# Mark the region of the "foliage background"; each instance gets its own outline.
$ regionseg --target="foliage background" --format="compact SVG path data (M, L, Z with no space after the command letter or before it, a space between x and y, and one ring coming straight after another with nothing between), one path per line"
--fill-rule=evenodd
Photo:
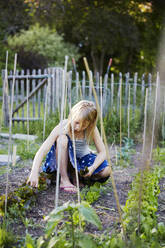
M98 71L101 73L105 73L110 56L113 58L113 65L111 70L115 72L137 71L138 72L152 72L157 66L157 52L164 23L164 12L165 14L164 0L127 0L123 1L119 0L113 1L100 0L90 1L78 0L80 1L72 0L61 1L55 0L48 1L40 0L19 0L15 1L9 0L4 1L0 0L0 46L1 50L0 59L0 65L3 69L5 65L5 53L8 49L10 55L9 68L13 66L12 57L13 52L18 52L19 58L19 65L24 69L33 67L44 67L51 64L62 65L62 61L63 55L69 51L70 57L74 56L77 61L77 65L80 70L84 68L82 57L85 55L94 71ZM42 30L37 43L30 53L29 51L30 37L30 31L26 32L31 26L38 32L39 26L35 23L39 23ZM48 34L56 34L57 39L52 41L52 49L48 48L43 42L50 45L51 35L46 36L46 32L51 32ZM16 46L16 40L15 35L17 35L17 45L20 36L21 48ZM28 45L23 39L22 34L27 35ZM61 48L63 52L57 55ZM61 44L56 41L61 39ZM7 42L10 35L10 43ZM43 31L44 27L46 31L45 34ZM77 51L79 51L79 57Z

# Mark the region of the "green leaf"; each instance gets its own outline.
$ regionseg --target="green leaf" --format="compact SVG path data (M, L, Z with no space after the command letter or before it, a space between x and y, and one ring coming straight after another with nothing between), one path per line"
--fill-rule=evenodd
M32 238L30 234L26 234L26 238L25 243L27 248L35 248L35 242Z
M89 222L93 224L99 228L100 230L102 227L101 222L95 211L88 203L84 202L82 202L79 206L79 210L83 217L84 217L85 221Z
M38 237L37 244L37 248L39 248L43 245L41 244L44 244L44 241L42 235L39 239Z
M52 248L58 241L59 240L55 237L51 238L47 247L48 248Z
M96 248L97 246L95 242L93 242L95 241L91 239L93 238L88 235L83 235L83 236L79 238L78 243L78 245L82 248L90 248L88 247L92 248Z

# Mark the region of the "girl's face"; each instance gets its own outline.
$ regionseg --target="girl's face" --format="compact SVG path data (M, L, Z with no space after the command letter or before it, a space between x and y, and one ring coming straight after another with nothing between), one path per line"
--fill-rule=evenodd
M83 131L88 127L89 123L88 121L82 121L82 120L78 118L76 120L75 118L73 125L74 127L74 131L79 132Z

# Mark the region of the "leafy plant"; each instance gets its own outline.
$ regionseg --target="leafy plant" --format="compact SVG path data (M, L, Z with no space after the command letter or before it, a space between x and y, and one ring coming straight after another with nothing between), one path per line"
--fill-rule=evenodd
M160 191L158 183L160 179L164 173L160 167L155 167L153 171L144 170L143 175L139 173L136 177L133 183L132 188L128 195L128 198L124 207L123 206L124 215L123 213L124 224L126 228L127 235L132 242L139 239L139 243L145 242L146 246L144 247L156 247L152 244L159 245L162 237L164 241L164 235L162 234L165 227L159 224L157 225L157 221L155 213L156 213L158 206L157 197ZM141 201L139 206L139 198ZM140 218L140 223L139 220L139 216Z
M77 204L68 202L53 210L45 219L47 222L45 238L44 240L42 236L36 240L32 239L29 233L26 237L26 247L38 248L42 247L46 248L50 248L57 247L55 248L70 247L80 248L89 247L97 247L96 243L92 236L83 232L83 224L80 228L80 222L90 223L101 229L101 223L98 217L93 208L86 202L81 202L81 204ZM78 216L78 221L76 220Z
M40 144L37 144L37 143L33 141L34 142L29 142L29 147L28 149L27 142L28 141L17 141L17 153L21 158L23 160L29 159L33 159L36 153L40 146Z
M134 145L133 139L132 139L125 137L124 137L122 141L123 145L121 148L121 152L118 151L117 155L118 159L118 164L123 166L127 166L131 164L131 156L134 152L135 154L135 150L133 149Z
M153 160L154 158L155 162L158 162L163 165L165 164L165 148L160 148L158 145L157 148L153 150Z
M14 245L16 242L16 237L10 232L5 229L7 228L1 227L0 228L0 246L1 248L5 248L14 247Z
M41 191L47 188L47 180L43 173L39 179L39 188L35 190L36 189L34 189L25 183L20 187L16 190L8 194L7 203L7 211L9 218L16 218L25 216L26 211L33 205L34 205L36 197L36 193L39 191ZM5 210L5 198L6 198L5 194L0 196L0 216L4 216Z
M91 204L96 201L97 201L100 196L101 193L105 191L105 188L101 183L97 182L95 183L93 183L95 184L89 187L87 186L82 189L80 193L81 199L88 202L90 204Z
M23 30L18 34L8 37L8 43L9 47L19 54L22 60L19 60L19 64L23 67L34 68L34 65L40 68L44 68L52 66L63 66L64 62L65 55L73 57L77 60L80 56L78 53L78 48L72 44L64 42L63 36L58 34L55 29L51 29L47 26L41 27L38 23L29 28L29 30ZM71 68L72 64L70 59L69 64ZM26 60L26 65L25 63Z

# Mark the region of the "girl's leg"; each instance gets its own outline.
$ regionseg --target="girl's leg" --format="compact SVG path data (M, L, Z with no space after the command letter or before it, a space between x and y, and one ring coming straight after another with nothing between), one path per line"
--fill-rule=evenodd
M76 188L70 181L67 173L68 163L68 139L66 135L62 135L58 137L56 143L56 158L58 163L58 156L60 148L61 150L60 169L61 180L60 181L60 187L62 187L66 191L71 192L69 191L76 192Z
M110 176L110 167L108 166L106 167L102 170L96 174L94 175L91 176L96 179L105 178L109 176Z

